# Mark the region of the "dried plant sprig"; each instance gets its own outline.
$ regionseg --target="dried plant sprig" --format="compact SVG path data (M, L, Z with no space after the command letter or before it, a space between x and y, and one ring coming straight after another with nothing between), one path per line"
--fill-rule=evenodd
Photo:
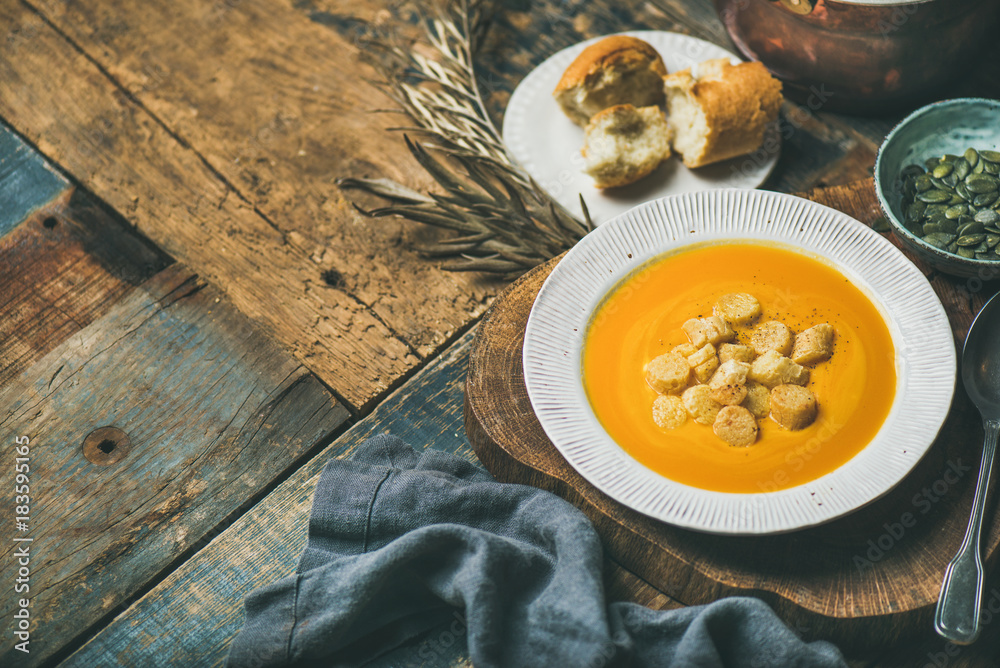
M436 18L425 20L426 35L435 58L380 40L372 41L383 57L374 62L384 79L377 83L415 123L414 127L392 128L424 136L424 144L404 135L408 150L445 192L425 195L387 179L342 178L337 181L342 188L359 188L393 201L391 205L370 210L358 209L368 216L397 216L457 232L459 236L416 248L427 257L454 258L442 265L446 270L489 272L512 278L571 247L593 227L584 204L584 221L576 218L538 186L509 156L499 133L491 121L476 82L472 55L488 24L493 5L489 0L459 0L438 11ZM428 148L442 157L434 158Z

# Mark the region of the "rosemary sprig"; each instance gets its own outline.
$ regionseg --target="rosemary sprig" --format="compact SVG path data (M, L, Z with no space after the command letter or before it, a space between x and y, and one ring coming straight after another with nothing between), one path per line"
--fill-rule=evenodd
M434 52L434 58L391 44L386 38L372 41L384 57L374 62L383 80L376 82L416 125L402 128L407 149L444 192L423 194L388 179L339 178L341 188L358 188L392 201L391 205L360 212L371 217L396 216L454 231L457 236L416 248L423 256L448 259L442 266L445 270L486 272L513 278L571 247L593 227L584 204L584 221L580 221L549 196L509 156L499 133L490 119L477 85L473 65L473 54L488 25L493 6L489 0L459 0L438 11L436 18L425 20L427 39ZM423 142L411 139L409 134L422 136Z

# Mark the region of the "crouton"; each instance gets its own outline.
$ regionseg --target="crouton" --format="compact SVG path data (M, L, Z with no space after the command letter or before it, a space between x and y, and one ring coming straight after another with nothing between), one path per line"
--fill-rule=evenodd
M750 345L758 355L762 355L768 351L773 350L778 352L786 357L791 352L793 344L793 331L782 323L775 321L769 321L757 325L752 332L750 338Z
M671 429L675 429L681 426L686 422L688 415L682 399L676 395L660 395L654 400L652 408L653 419L656 425L662 428Z
M679 354L686 358L695 353L699 350L696 346L690 343L685 343L674 347L671 352L674 352Z
M766 418L770 412L770 390L765 386L755 382L751 381L747 385L747 394L741 405L749 410L752 415L759 419Z
M712 398L719 403L725 405L738 405L743 401L747 393L745 385L750 365L742 362L731 360L720 365L708 384L712 391Z
M682 327L692 344L700 348L709 342L715 346L723 342L732 341L735 337L735 333L729 325L719 317L714 315L704 318L693 318L686 321Z
M834 335L835 331L833 327L825 322L814 326L796 335L792 352L790 358L795 362L803 365L819 363L828 359L832 353Z
M721 343L718 349L718 354L720 363L732 360L747 363L752 362L755 356L753 349L746 345L730 343Z
M741 326L750 324L761 315L761 305L755 296L745 293L730 293L721 297L713 309L714 314L733 326Z
M751 445L756 441L758 433L758 426L754 417L745 407L729 405L720 409L713 424L713 432L730 445L736 447L743 447Z
M790 359L773 350L769 350L754 360L750 367L748 378L769 388L773 388L778 385L785 384L805 385L809 379L809 370L797 364Z
M711 389L706 385L696 385L685 390L681 396L686 410L695 422L705 425L710 425L714 423L716 416L721 408L720 404L711 397Z
M808 389L798 385L782 384L772 389L770 395L770 416L782 427L789 430L800 430L810 425L815 420L818 410L814 394Z
M653 390L661 394L678 393L684 390L690 377L691 369L686 359L680 355L672 352L668 352L655 358L646 364L644 370L646 381Z
M692 368L695 377L699 383L705 383L717 369L719 364L715 348L711 343L707 343L694 353L687 357L688 362Z

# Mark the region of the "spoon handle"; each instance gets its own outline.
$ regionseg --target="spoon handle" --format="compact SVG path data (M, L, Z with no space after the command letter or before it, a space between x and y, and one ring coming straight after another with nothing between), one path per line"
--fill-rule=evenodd
M998 420L984 421L986 434L982 460L969 525L960 549L946 569L935 617L935 628L939 635L957 644L972 644L980 633L980 607L983 582L983 569L980 554L980 543L981 527L987 490L1000 427Z

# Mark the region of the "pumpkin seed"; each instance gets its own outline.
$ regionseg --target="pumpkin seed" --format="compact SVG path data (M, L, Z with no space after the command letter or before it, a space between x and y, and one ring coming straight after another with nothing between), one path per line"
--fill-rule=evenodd
M959 225L958 221L946 219L942 219L937 223L941 230L941 231L947 233L952 234L956 234Z
M917 197L920 201L930 203L940 203L950 201L951 197L951 193L940 189L934 189L919 193L918 192ZM970 185L970 192L972 189Z
M985 151L970 147L960 155L949 154L926 159L922 168L919 164L911 164L900 171L903 220L904 226L931 246L965 257L988 257L995 261L1000 257L1000 170L1000 151ZM873 229L888 229L887 220L880 219L873 222Z
M911 203L906 209L906 216L908 219L919 220L923 215L927 206L927 204L921 201L917 200Z
M954 168L952 163L943 163L936 166L932 172L934 177L941 179L946 176L952 173Z
M970 193L981 194L993 192L998 190L998 184L997 180L989 175L983 174L972 174L967 177L964 182Z
M933 246L942 250L947 248L954 238L953 236L941 233L932 233L927 235L923 239L924 241Z
M975 252L975 259L980 260L990 260L994 258L993 254L986 252Z
M984 224L994 224L1000 221L1000 214L991 209L984 209L975 214L974 220Z
M957 180L961 180L968 176L971 171L971 166L964 157L957 159L953 165L953 172Z
M978 222L973 221L965 224L959 225L957 232L958 236L969 235L973 235L985 233L985 228L983 224Z
M885 216L881 216L875 220L872 225L872 229L877 232L881 233L885 233L891 230L890 224L888 220Z
M974 196L973 200L973 204L978 207L989 206L997 201L1000 197L1000 193L985 193Z
M968 234L960 236L956 239L956 243L961 247L976 246L985 240L985 234Z
M962 215L968 213L968 206L964 204L957 204L949 207L945 212L945 217L952 220L957 219ZM991 221L981 221L984 222L993 222Z

